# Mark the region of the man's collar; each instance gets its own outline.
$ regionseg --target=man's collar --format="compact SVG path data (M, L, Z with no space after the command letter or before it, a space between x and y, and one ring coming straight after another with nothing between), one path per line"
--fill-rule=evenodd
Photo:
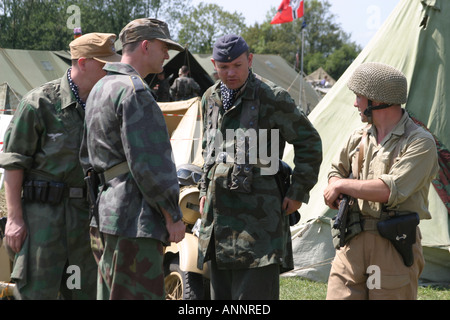
M61 94L60 93L61 99L61 108L63 109L71 105L76 103L77 101L70 87L69 82L67 75L71 68L69 68L66 72L64 76L62 78L60 86Z
M67 82L72 93L77 103L81 105L84 110L86 106L86 102L81 100L80 96L79 95L79 91L78 87L75 83L71 77L71 72L72 68L69 68L66 74L67 80ZM63 106L62 106L63 108L65 107Z

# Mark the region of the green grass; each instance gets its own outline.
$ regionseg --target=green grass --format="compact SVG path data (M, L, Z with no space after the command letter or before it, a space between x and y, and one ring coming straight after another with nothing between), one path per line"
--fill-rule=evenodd
M326 296L327 287L326 283L315 282L310 280L298 277L281 277L280 282L280 300L325 300ZM450 300L450 287L444 287L428 286L426 287L419 287L418 292L418 300Z
M280 277L280 300L325 300L326 296L327 287L326 283L317 282L298 277Z

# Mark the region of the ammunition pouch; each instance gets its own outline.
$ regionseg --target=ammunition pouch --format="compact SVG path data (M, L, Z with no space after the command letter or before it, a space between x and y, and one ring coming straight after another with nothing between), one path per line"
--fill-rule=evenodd
M361 223L361 217L359 211L351 211L350 206L345 210L348 210L345 220L340 222L345 225L338 227L334 227L334 223L337 217L337 216L333 217L331 223L332 227L331 230L333 245L337 250L342 247L357 235L363 231Z
M254 165L246 164L234 164L233 169L231 173L231 181L229 189L233 191L245 193L251 193L251 186L253 178L253 174L252 170Z
M416 228L420 221L419 217L417 213L407 213L409 214L397 215L395 216L377 223L378 232L379 232L381 236L391 241L392 244L402 257L405 265L409 267L413 264L414 260L412 247L416 240Z
M60 182L37 180L26 180L23 185L23 190L22 194L23 198L26 202L39 202L54 205L61 203L62 199L66 197L74 199L81 199L86 196L84 188L80 187L67 187L64 183Z

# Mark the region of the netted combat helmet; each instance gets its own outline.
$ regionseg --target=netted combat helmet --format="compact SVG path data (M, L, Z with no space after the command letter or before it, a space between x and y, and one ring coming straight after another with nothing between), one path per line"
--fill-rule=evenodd
M368 107L365 112L366 116L371 117L371 111L386 108L393 105L402 104L407 101L407 81L404 74L391 66L382 63L374 62L367 62L358 66L350 78L347 84L348 88L357 95L366 97L369 101ZM384 104L377 106L372 106L372 101L376 101Z

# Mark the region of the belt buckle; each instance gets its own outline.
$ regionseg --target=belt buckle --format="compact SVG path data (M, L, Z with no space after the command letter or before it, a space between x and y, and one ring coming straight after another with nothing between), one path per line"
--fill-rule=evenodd
M83 188L78 187L70 187L69 190L69 197L72 198L83 198Z

